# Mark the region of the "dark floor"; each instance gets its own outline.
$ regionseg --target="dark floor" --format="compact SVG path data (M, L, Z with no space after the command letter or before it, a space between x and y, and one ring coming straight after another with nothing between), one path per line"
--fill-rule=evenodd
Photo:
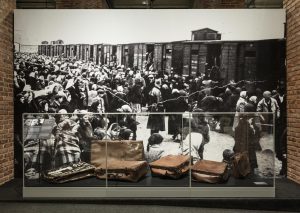
M239 213L241 212L246 213L257 213L255 212L264 213L268 213L279 212L277 211L254 210L240 209L230 209L208 208L197 207L175 206L149 205L118 205L104 204L100 205L95 203L91 204L85 204L87 203L79 204L61 203L57 203L54 205L51 203L4 203L1 207L1 212L27 213L37 213L41 212L46 213L66 212L71 213L82 213L80 212L89 213L99 213L105 212L118 213L122 212L127 213L131 213L135 212L140 213L140 212L145 213L151 212L160 213L182 213L186 212L191 213ZM296 212L294 211L288 211L291 212Z
M208 208L211 210L203 212L221 212L210 208L219 209L228 209L263 210L300 212L300 185L297 184L287 179L284 178L280 179L276 179L276 198L199 198L153 198L149 199L141 198L104 198L94 199L96 198L88 199L75 199L45 200L24 200L22 197L22 179L16 179L7 183L0 187L0 195L1 209L5 206L9 209L11 204L13 207L15 202L22 203L22 205L26 205L28 203L34 203L39 206L43 206L53 202L72 206L74 204L81 204L85 205L89 204L92 206L97 205L126 206L128 210L132 209L128 206L153 206L149 209L155 209L159 206L193 207L201 208L203 209ZM162 207L161 211L164 211Z

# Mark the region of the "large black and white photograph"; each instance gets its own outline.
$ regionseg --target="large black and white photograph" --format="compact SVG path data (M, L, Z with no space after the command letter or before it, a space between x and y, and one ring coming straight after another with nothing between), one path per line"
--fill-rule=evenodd
M185 187L218 186L227 187L244 186L248 187L273 186L273 178L286 176L286 97L285 54L286 42L284 37L285 13L281 10L91 10L16 10L14 17L14 87L15 109L15 149L16 175L25 177L29 186L100 186Z

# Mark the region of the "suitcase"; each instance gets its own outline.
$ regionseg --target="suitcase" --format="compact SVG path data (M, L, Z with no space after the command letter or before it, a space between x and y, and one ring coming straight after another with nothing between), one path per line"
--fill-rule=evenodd
M91 146L91 164L94 165L100 165L106 162L106 156L108 161L120 160L127 161L141 161L145 160L144 153L143 141L123 140L93 140Z
M157 176L175 179L177 179L188 173L189 169L190 161L190 156L184 155L169 155L164 157L163 157L149 164L151 170L152 176Z
M192 180L197 182L216 183L220 183L225 182L228 180L229 176L229 171L227 163L223 162L219 162L207 160L200 160L193 165L191 169L192 175Z
M87 163L83 162L78 162L80 163L76 163L65 165L64 165L56 169L49 170L43 173L42 178L47 181L51 183L62 183L69 182L86 178L95 176L95 167Z
M100 179L117 180L133 182L137 182L147 174L148 170L148 165L146 161L127 161L113 160L106 163L97 166L95 172L96 172L96 176Z

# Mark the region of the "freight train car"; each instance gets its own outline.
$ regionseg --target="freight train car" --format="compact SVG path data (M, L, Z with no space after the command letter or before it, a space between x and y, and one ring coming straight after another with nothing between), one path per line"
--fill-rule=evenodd
M232 80L238 81L243 79L247 80L268 79L278 79L278 76L274 76L274 73L283 73L277 69L284 69L285 65L285 53L284 55L285 42L283 39L279 40L275 39L273 40L247 41L189 41L183 42L183 56L182 54L183 62L182 73L177 71L178 74L196 76L203 74L209 75L214 68L218 68L219 75L217 80L221 80L225 82Z
M156 43L153 51L154 70L186 76L210 75L210 74L213 69L217 69L217 76L214 77L224 82L229 82L231 79L237 81L243 79L249 80L264 79L279 79L272 73L283 73L276 69L280 68L284 70L285 62L284 64L285 56L284 52L285 42L282 38L281 40L276 39L274 40L248 41L192 41L181 41L169 43Z
M92 61L96 64L102 64L103 60L102 48L102 44L94 44L91 49L92 49Z
M242 79L246 80L267 79L278 79L278 73L283 73L277 69L285 69L285 39L274 39L272 40L246 41L197 40L187 41L180 41L165 43L138 43L113 45L107 44L96 44L92 45L86 44L69 45L57 44L41 44L38 49L39 53L49 56L57 56L63 53L67 57L76 57L77 60L92 61L96 64L103 64L111 66L120 65L136 70L149 69L164 73L178 74L185 76L192 76L207 75L212 79L211 73L213 69L215 79L226 83L232 80L238 81Z

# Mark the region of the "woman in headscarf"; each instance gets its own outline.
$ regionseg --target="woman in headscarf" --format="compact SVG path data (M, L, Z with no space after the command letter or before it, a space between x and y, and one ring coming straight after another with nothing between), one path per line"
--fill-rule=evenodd
M248 102L247 101L247 91L241 91L240 94L240 96L237 102L236 106L236 110L233 126L233 131L235 131L235 129L238 125L239 121L242 116L242 114L240 114L245 112L245 107Z
M239 98L237 103L236 106L236 112L245 112L245 107L247 103L247 91L241 91L240 94L240 98Z
M254 130L254 142L252 143L254 147L253 149L254 149L257 151L261 151L262 149L259 142L260 141L261 127L260 117L256 111L257 105L257 96L251 96L249 99L249 100L245 107L245 112L253 112L253 115L252 113L248 115L248 118L250 125Z
M149 107L149 111L152 113L163 112L163 105L161 104L162 100L161 91L160 89L161 85L161 79L156 79L155 81L155 85L150 92L149 95L150 96L149 101L150 106ZM147 129L151 129L150 134L157 133L160 131L165 131L165 124L164 115L160 114L150 114L148 118L147 127Z
M182 112L182 113L188 110L188 104L186 101L184 96L186 96L186 95L182 93L182 95L179 93L182 92L177 89L173 89L172 92L172 96L170 100L171 101L167 101L164 106L165 106L166 110L172 114L169 115L168 124L168 134L171 135L172 135L172 139L175 140L179 134L180 135L181 135L182 127L182 114L174 114L177 112ZM173 115L172 112L175 112Z

